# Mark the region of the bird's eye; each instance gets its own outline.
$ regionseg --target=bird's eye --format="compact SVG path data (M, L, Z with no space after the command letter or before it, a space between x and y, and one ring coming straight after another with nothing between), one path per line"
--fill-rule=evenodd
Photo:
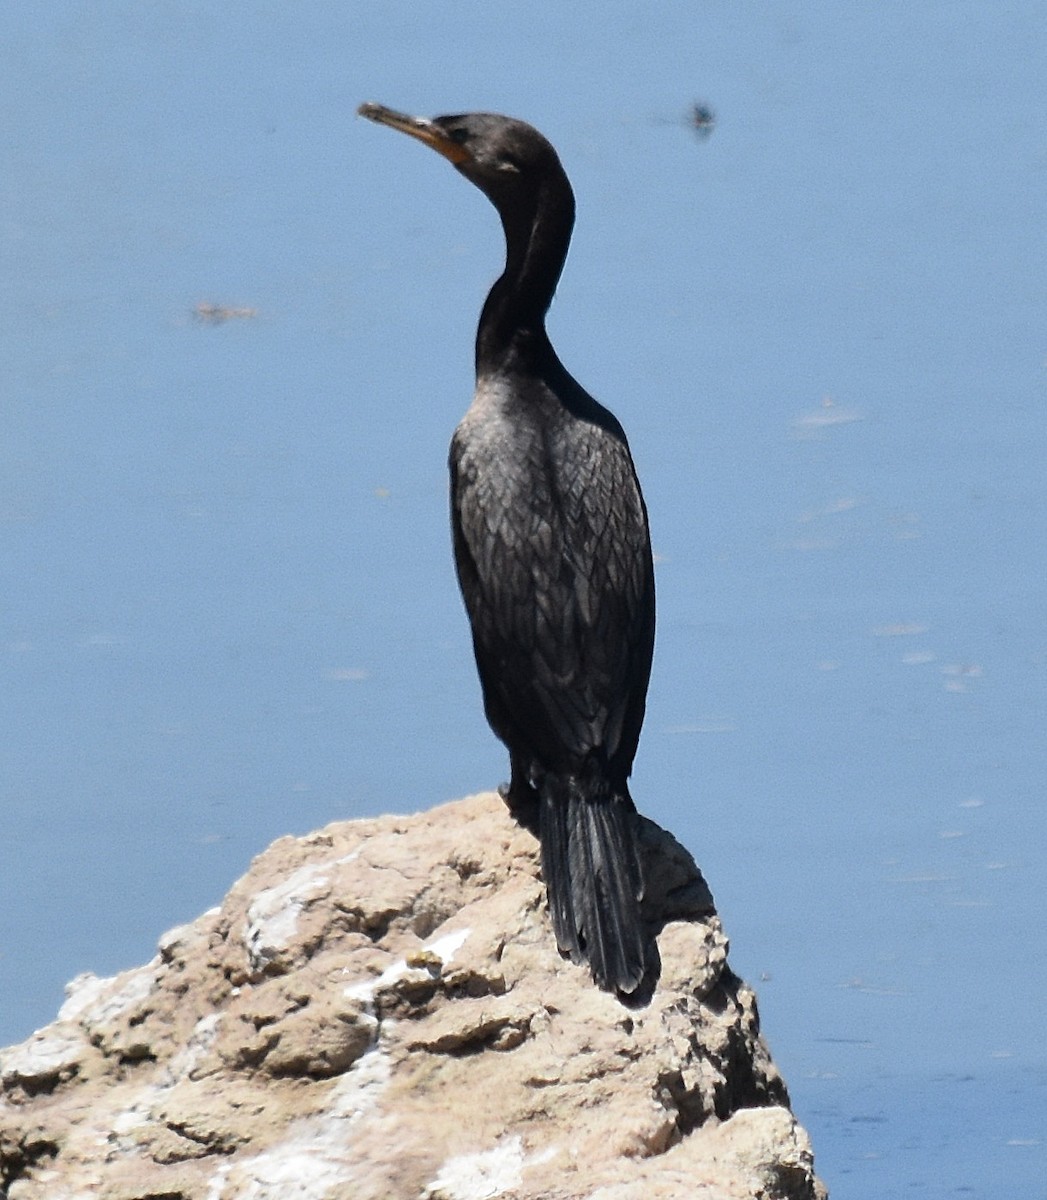
M469 135L467 130L463 127L459 127L448 130L448 137L457 144L462 145L468 141Z

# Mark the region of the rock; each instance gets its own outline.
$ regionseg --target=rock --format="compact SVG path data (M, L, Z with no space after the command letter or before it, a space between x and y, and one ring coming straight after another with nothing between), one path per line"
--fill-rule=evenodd
M110 979L76 978L55 1022L0 1055L0 1193L9 1200L284 1200L473 1200L504 1195L519 1200L654 1200L684 1196L723 1200L812 1200L822 1196L807 1136L789 1112L787 1091L760 1036L755 996L727 966L727 943L704 881L686 850L649 821L641 830L650 883L643 912L659 935L662 975L650 1004L628 1007L593 986L587 971L559 957L550 928L534 839L511 821L497 795L483 794L415 816L340 823L303 838L281 838L255 861L220 907L163 936L153 962Z

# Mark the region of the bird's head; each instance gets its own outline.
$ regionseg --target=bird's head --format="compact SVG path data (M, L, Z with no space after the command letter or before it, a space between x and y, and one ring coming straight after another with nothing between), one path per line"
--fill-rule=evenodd
M404 132L428 145L450 161L458 170L485 193L500 210L518 206L527 199L535 197L549 180L567 181L555 150L542 134L525 122L492 113L472 113L425 118L410 116L373 103L366 103L359 107L359 114L376 122Z

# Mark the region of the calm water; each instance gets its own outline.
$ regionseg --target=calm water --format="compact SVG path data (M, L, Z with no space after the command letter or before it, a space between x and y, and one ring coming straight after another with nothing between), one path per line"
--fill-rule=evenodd
M579 227L550 325L563 359L627 426L647 495L658 557L660 639L634 791L643 810L685 840L703 865L732 937L734 966L758 987L766 1030L835 1198L1047 1196L1047 975L1043 955L1047 665L1046 279L1045 264L1047 16L1036 3L721 4L460 6L420 16L416 5L56 3L5 10L3 253L4 394L0 468L2 731L0 735L0 1044L21 1039L55 1014L67 978L144 962L162 931L215 903L270 839L345 817L422 807L498 783L506 764L484 722L448 549L444 460L450 432L468 400L475 313L500 264L500 229L485 200L432 153L352 117L365 98L428 114L483 106L531 119L558 145L579 197ZM718 123L705 141L686 122L692 104L710 104ZM216 325L193 315L200 303L250 311Z

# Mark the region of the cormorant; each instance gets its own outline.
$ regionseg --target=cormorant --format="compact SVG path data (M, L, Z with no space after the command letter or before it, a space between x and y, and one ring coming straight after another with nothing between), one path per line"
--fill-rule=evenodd
M646 509L624 432L617 419L582 388L563 367L546 333L545 320L568 250L575 210L572 189L554 148L536 129L521 121L485 112L423 119L364 103L360 115L409 134L439 152L488 197L500 215L506 239L506 266L484 303L476 339L476 391L471 406L454 433L450 451L452 526L457 573L470 622L488 722L511 753L511 782L500 790L516 819L538 834L553 926L559 947L576 962L588 962L596 985L629 999L649 994L659 970L657 949L642 920L643 870L637 846L636 811L627 785L641 729L653 649L655 612L653 568Z

